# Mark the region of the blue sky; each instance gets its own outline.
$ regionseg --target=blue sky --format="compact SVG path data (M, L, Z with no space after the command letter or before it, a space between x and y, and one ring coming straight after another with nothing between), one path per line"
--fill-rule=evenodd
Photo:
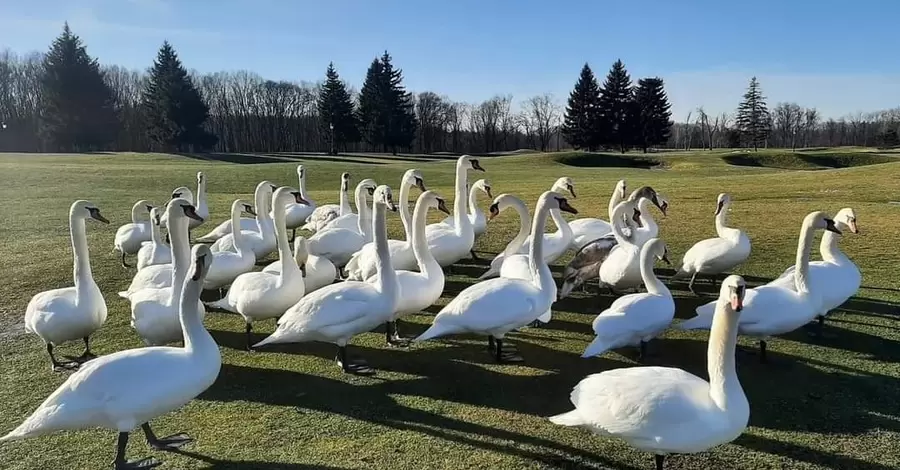
M406 86L413 91L435 91L457 100L480 101L498 93L511 93L517 101L549 91L563 104L585 60L602 79L612 62L621 57L633 77L658 76L664 78L677 120L702 104L712 114L733 111L751 75L758 76L771 105L784 100L817 107L827 117L900 106L900 37L897 33L900 0L757 0L750 2L699 0L644 0L640 2L500 0L413 1L409 0L189 0L0 0L0 47L19 52L45 50L66 19L100 62L146 69L164 38L173 44L186 65L202 72L247 69L271 79L317 81L332 60L343 77L359 88L370 60L387 48L404 71Z

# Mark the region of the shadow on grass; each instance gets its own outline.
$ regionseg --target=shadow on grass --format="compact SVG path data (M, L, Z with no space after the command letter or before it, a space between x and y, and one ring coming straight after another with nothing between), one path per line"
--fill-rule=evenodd
M210 465L207 469L221 470L238 469L280 470L344 470L344 467L338 467L323 465L315 465L275 462L249 461L245 460L222 460L194 452L178 449L172 452Z
M848 456L819 451L787 442L770 439L756 435L745 434L737 439L734 443L743 447L770 454L782 456L795 460L832 469L877 470L892 470L897 467L862 461Z

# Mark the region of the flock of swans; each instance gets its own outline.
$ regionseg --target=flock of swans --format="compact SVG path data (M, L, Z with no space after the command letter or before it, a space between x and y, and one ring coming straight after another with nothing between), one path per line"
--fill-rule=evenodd
M356 213L348 201L350 174L342 174L339 204L316 205L306 192L306 170L298 166L299 190L263 181L256 186L253 204L236 198L228 220L190 244L190 232L208 220L205 174L198 172L196 200L188 187L177 188L163 209L141 199L132 208L132 222L119 228L114 241L124 266L128 255L137 255L137 270L128 289L118 294L130 303L133 329L147 346L94 358L89 337L106 322L107 304L91 272L85 228L87 218L109 223L91 201L74 201L69 214L74 260L74 287L41 292L30 299L25 316L26 328L44 341L54 370L78 369L18 427L0 441L34 437L54 431L102 427L119 431L114 467L118 469L152 468L160 463L157 459L129 460L125 457L129 433L140 425L153 448L168 451L191 441L185 433L159 439L148 421L183 406L214 383L222 363L218 345L202 324L207 307L237 313L245 320L248 350L275 343L328 342L337 345L337 363L347 373L370 374L375 371L363 359L350 357L346 347L353 337L384 325L387 343L399 347L411 342L399 334L397 321L434 304L444 292L444 268L470 255L476 238L508 207L520 217L519 231L476 283L463 290L436 314L430 327L412 341L466 333L486 335L492 356L500 363L524 361L513 346L504 343L507 333L551 321L553 303L590 279L613 292L637 291L620 297L593 320L594 340L585 346L583 357L599 356L614 348L636 346L643 354L646 344L669 328L709 330L708 381L674 367L636 367L611 370L587 376L572 390L572 411L548 418L555 424L585 428L599 435L617 437L654 456L659 470L667 454L700 452L738 437L748 425L749 405L735 371L736 335L759 337L762 361L767 339L820 319L855 293L861 282L859 269L837 246L843 230L857 233L855 212L847 207L832 217L816 211L803 218L795 264L769 284L750 289L739 274L725 277L716 299L697 308L694 318L673 324L675 305L671 292L652 270L657 259L669 264L668 249L650 212L655 208L665 214L670 202L648 185L627 194L625 181L618 181L608 205L608 220L586 217L567 222L561 212L577 213L564 194L576 195L572 179L561 177L539 197L532 217L523 201L510 193L493 196L488 181L467 182L469 170L485 171L475 157L458 158L452 214L439 194L428 189L419 170L407 170L400 182L398 203L389 187L364 178L355 187ZM691 291L697 275L712 276L732 270L750 257L750 240L742 230L727 226L726 215L732 202L729 194L719 194L715 211L716 237L700 241L687 251L674 278L689 278ZM84 340L84 354L73 362L58 361L53 346L76 340ZM548 267L570 249L576 252L558 288ZM386 214L398 210L406 236L401 240L387 239ZM253 344L252 324L277 318L274 333ZM817 230L824 230L821 246L822 261L810 262L811 243ZM477 207L479 192L493 199L487 214ZM430 209L449 214L439 223L426 224ZM257 272L256 263L275 251L279 259ZM202 291L218 291L220 299L205 304L199 299ZM413 186L420 190L411 215L408 202ZM557 226L556 232L544 233L548 217ZM315 232L307 238L297 235L297 229ZM287 233L293 231L293 250Z

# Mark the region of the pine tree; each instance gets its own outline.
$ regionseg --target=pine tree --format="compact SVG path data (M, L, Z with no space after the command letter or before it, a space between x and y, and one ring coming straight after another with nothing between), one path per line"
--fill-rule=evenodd
M182 151L187 149L200 150L209 148L215 145L217 138L204 129L204 124L208 118L209 108L204 102L171 45L166 40L161 47L150 71L150 75L142 95L142 109L147 127L148 136L155 143L164 149Z
M770 129L769 124L769 115L766 104L765 98L762 94L757 77L752 77L747 91L743 96L743 100L738 107L736 123L739 130L744 141L753 147L755 151L758 151L759 145L765 141Z
M360 95L359 106L359 114L364 137L372 146L381 146L384 153L390 149L395 155L398 148L409 147L415 137L418 124L416 120L412 95L402 85L402 70L394 69L391 57L386 50L381 59L375 59L370 66Z
M600 90L599 106L601 118L597 131L600 136L600 143L609 146L618 146L623 154L634 141L634 134L636 126L634 120L636 116L633 100L632 85L630 77L621 60L617 60L611 68Z
M350 95L335 69L333 63L329 63L326 73L326 80L318 94L317 107L323 133L329 136L330 154L336 155L337 148L351 142L357 142L359 138L359 132L357 126L355 110Z
M564 121L561 131L567 142L576 149L586 148L591 151L595 149L598 140L596 130L599 120L599 113L598 102L600 94L598 82L589 66L586 62L582 69L578 80L569 96L565 113Z
M636 139L635 144L640 145L645 153L650 146L663 144L667 142L672 124L671 119L671 107L664 89L664 83L660 77L639 79L634 92L635 111L637 115L634 120L637 124L635 135Z
M118 124L113 93L106 83L97 61L88 55L85 47L78 36L73 34L66 22L60 36L55 39L44 59L41 81L42 112L41 117L41 133L52 149L58 151L84 151L102 148L114 140Z

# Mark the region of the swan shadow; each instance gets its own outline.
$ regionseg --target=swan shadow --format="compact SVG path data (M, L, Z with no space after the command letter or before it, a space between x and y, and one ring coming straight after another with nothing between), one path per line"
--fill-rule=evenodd
M270 470L345 470L345 467L337 467L319 464L315 465L279 462L271 462L240 460L226 460L218 459L202 454L181 449L175 449L170 452L211 465L205 468L213 470L249 469Z
M762 436L745 433L734 442L734 444L745 448L788 458L795 461L805 462L814 465L832 469L877 470L891 470L897 467L864 461L851 457L817 450L787 442L770 439Z

